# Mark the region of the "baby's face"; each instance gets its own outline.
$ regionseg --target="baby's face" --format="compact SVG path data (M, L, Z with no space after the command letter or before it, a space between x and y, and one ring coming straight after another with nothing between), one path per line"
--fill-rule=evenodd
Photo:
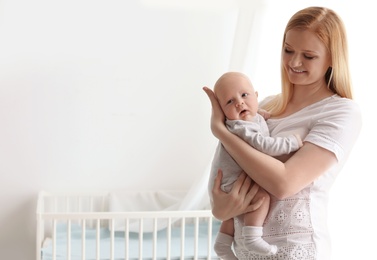
M254 89L252 85L248 79L237 75L233 75L222 79L221 83L216 87L216 95L219 101L221 107L227 119L234 120L241 120L250 121L256 115L258 108L257 94Z

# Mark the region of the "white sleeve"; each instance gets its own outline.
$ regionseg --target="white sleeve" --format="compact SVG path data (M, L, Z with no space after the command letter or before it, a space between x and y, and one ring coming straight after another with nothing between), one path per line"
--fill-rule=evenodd
M281 155L288 154L299 149L300 145L298 139L294 135L290 135L285 137L280 137L278 136L272 137L269 135L269 131L264 119L259 121L259 123L245 121L239 120L227 120L227 124L229 131L238 136L245 141L250 145L256 149L266 154L273 156L277 156ZM258 117L262 118L261 116Z
M360 132L362 123L361 112L359 106L351 100L341 98L339 102L329 104L323 107L317 118L313 121L314 123L304 141L310 142L328 150L334 153L339 161L351 150Z

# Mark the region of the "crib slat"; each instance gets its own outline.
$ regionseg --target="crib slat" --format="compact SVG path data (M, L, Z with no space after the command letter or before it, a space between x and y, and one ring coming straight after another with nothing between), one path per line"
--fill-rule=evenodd
M36 249L37 247L36 254L36 260L41 260L41 246L44 234L44 222L38 214L38 213L40 209L40 204L38 200L38 202L37 217L37 224L36 241Z
M125 230L125 260L128 260L129 258L129 220L127 217L126 221Z
M172 221L170 216L168 219L167 237L167 259L170 259L171 255L170 257L171 247L171 227Z
M100 219L97 219L96 224L96 259L99 260L100 260Z
M194 259L196 260L198 257L198 246L199 230L199 219L197 216L195 219L195 230L194 235L195 233L194 238Z
M153 235L153 259L156 260L157 258L157 218L154 218Z
M53 220L53 236L52 234L53 239L51 240L53 240L52 249L53 260L56 260L56 234L57 230L56 232L56 220Z
M143 224L144 226L143 222L143 218L141 218L139 224L139 259L142 260L143 256L142 257L143 253Z
M184 245L185 239L185 217L182 218L181 227L181 260L185 259L184 258L185 248L185 243Z
M71 260L71 220L68 220L67 227L67 260Z
M115 222L113 218L110 222L111 224L110 237L111 235L110 244L111 247L110 252L111 254L110 259L113 260L114 260L114 235L115 237L114 228L115 230L114 222Z
M81 237L82 241L82 260L85 260L86 258L86 252L85 248L86 244L86 221L84 218L82 221L82 239Z
M208 255L207 259L209 260L211 259L212 245L212 219L210 216L208 219L208 250L207 248Z

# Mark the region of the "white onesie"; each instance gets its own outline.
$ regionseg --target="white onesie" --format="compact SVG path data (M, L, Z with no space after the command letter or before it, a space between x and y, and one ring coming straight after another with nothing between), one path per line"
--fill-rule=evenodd
M257 114L252 121L234 120L226 120L226 124L230 132L234 133L259 151L268 154L272 156L276 156L284 154L288 154L299 149L301 142L293 134L286 137L270 137L270 133L266 122L261 115ZM242 170L225 149L221 143L219 143L215 152L214 158L212 162L212 165L208 188L210 198L212 199L212 194L211 192L218 169L223 171L222 185L221 186L224 191L229 192L235 180L236 181Z

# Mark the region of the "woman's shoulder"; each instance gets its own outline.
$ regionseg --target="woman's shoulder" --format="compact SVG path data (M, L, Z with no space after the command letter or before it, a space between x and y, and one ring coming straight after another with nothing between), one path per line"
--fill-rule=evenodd
M341 104L349 106L358 106L358 103L352 99L347 98L339 96L340 95L334 94L328 98L328 103L339 104Z
M313 108L310 112L312 116L310 122L310 129L309 133L305 138L305 140L334 152L334 153L340 161L352 148L359 135L362 125L362 118L360 108L357 102L351 99L339 97L337 94L330 97L317 104L316 108Z
M329 98L325 100L324 99L324 104L323 108L330 111L339 112L347 112L348 115L350 113L355 114L361 114L360 107L358 103L354 100L348 98L344 98L337 95L334 95Z

